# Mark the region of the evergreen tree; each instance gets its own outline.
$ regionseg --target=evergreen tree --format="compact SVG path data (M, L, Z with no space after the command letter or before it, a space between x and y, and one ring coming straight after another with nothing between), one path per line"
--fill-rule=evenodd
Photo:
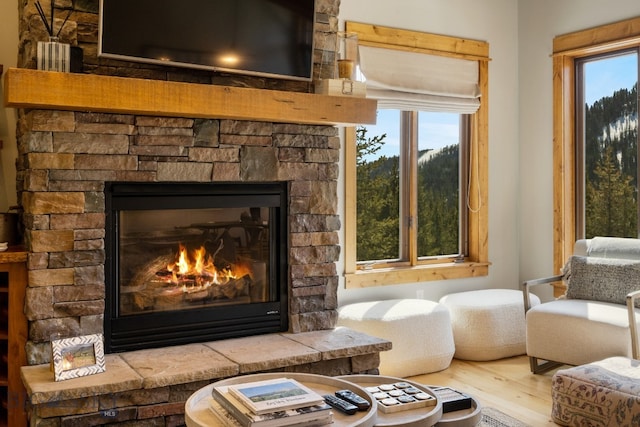
M586 105L585 114L585 226L586 238L598 235L626 237L637 237L637 149L637 103L637 84L631 89L620 89L611 96L601 98L590 107Z
M386 134L367 139L367 129L359 126L356 130L357 158L357 166L357 261L372 260L397 259L399 255L399 161L397 157L389 159L384 156L372 161L366 160L366 156L377 153L384 142Z
M399 187L400 181L398 156L389 157L383 156L370 160L382 147L386 134L369 138L365 127L356 128L357 169L357 261L397 259L400 254L400 200ZM458 187L459 166L458 145L443 148L418 166L418 216L417 220L418 234L418 256L434 256L458 253L459 220Z
M457 144L445 147L429 158L429 160L419 165L418 172L418 256L433 256L453 254L458 253L459 219L459 149Z
M605 152L595 170L596 179L587 183L586 188L586 238L597 236L637 237L636 193L630 176L623 174L614 154L612 146L609 146Z

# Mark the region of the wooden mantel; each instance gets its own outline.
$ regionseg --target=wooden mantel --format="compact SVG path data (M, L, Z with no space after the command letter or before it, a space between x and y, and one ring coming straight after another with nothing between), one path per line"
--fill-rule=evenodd
M294 92L164 81L85 74L64 73L15 68L10 68L5 72L4 90L6 107L101 112L175 117L232 119L292 123L338 125L375 124L377 104L375 100L358 97L324 95Z

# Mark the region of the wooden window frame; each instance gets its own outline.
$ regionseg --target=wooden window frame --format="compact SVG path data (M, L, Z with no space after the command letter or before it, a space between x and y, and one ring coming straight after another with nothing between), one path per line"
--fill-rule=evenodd
M356 198L349 195L356 194L356 128L345 128L345 288L357 288L408 283L487 276L489 267L488 252L488 166L488 77L489 45L485 42L413 31L352 22L346 22L346 31L358 33L358 41L359 45L402 50L478 61L479 71L479 87L482 95L479 109L471 116L470 137L470 160L474 166L470 170L469 206L475 208L468 211L468 253L463 262L454 262L450 259L427 264L394 266L369 270L358 270L356 259L356 225L357 221Z
M553 41L553 208L554 215L553 222L554 227L553 234L553 267L558 273L572 252L576 238L576 116L575 94L576 88L575 61L581 58L640 46L640 17L626 20L555 37ZM554 287L554 296L561 296L567 287L561 282L555 282Z

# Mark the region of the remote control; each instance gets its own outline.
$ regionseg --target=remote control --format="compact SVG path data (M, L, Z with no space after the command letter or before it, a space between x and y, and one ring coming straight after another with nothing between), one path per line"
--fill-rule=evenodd
M367 400L350 390L344 389L346 390L340 390L335 392L335 395L344 400L354 405L356 405L359 411L364 411L369 409L370 404Z
M357 406L354 405L334 395L327 394L323 396L325 402L334 408L348 415L352 415L356 413L358 409Z

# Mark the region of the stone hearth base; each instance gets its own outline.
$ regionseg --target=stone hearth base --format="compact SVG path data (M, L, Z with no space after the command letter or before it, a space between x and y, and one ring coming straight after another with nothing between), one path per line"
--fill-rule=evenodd
M184 426L184 403L193 392L206 385L224 378L260 372L299 372L321 374L331 376L353 374L378 374L379 352L391 350L391 342L360 333L347 328L292 334L273 334L219 341L106 355L106 373L55 382L49 365L26 366L21 369L30 405L29 412L32 427L60 426L67 427L110 424L132 426Z

